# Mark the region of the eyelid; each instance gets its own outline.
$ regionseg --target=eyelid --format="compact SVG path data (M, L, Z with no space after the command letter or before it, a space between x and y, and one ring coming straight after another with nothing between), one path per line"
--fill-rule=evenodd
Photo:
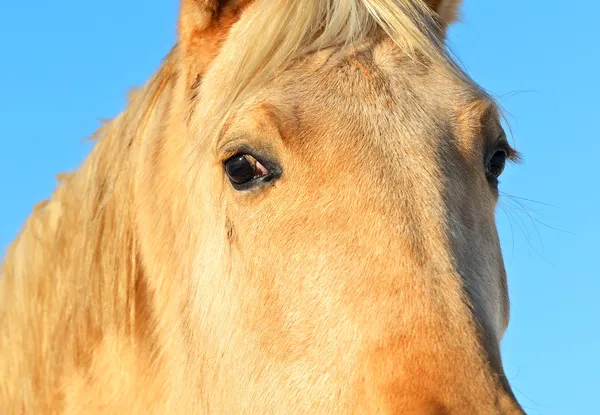
M507 155L507 160L518 164L521 160L521 154L511 146L506 138L506 134L502 131L501 135L490 144L492 146L488 150L488 158L493 156L494 152L498 150L504 150Z
M241 144L240 145L238 141L230 143L219 151L219 158L224 162L234 156L238 154L247 154L255 157L252 151L248 146Z
M500 148L506 152L507 156L507 160L512 161L510 162L518 163L521 161L521 157L520 153L509 145L508 142L504 142L502 146Z
M272 155L277 154L271 146L266 143L255 143L249 144L247 137L241 137L228 141L218 152L218 157L223 161L237 154L248 154L260 161L261 159L268 160L276 160Z

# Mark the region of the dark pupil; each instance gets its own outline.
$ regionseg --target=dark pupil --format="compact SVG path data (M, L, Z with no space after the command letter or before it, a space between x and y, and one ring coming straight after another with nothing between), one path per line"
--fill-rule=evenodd
M495 177L499 177L503 171L505 166L506 158L506 151L497 151L492 157L489 162L488 169L489 174Z
M244 155L241 155L232 157L228 160L225 165L226 171L231 181L239 184L247 182L253 179L255 175L255 172L253 167Z

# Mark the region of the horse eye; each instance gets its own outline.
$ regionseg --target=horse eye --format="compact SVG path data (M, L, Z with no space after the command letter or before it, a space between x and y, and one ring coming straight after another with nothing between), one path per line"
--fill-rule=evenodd
M227 159L224 163L224 168L233 186L246 184L256 179L267 176L271 173L263 165L252 156L248 154L239 154Z
M503 149L499 149L494 153L487 163L486 168L486 175L493 180L497 180L502 173L505 167L506 161L508 156L507 151Z

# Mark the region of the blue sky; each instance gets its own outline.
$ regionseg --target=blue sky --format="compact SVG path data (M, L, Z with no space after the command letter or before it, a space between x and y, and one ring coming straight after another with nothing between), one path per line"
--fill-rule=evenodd
M501 180L503 195L497 217L509 278L511 301L511 322L503 343L503 357L507 374L523 407L531 414L597 414L596 402L600 385L600 300L600 264L598 204L600 143L597 124L600 119L600 53L599 4L590 0L577 3L527 2L520 0L507 0L500 2L465 0L462 22L450 30L450 45L474 79L499 98L507 112L516 147L525 155L523 164L510 167ZM11 241L36 202L50 195L57 173L75 168L90 150L92 144L81 141L99 127L99 119L114 117L124 106L127 89L145 82L174 42L177 0L107 0L100 2L31 0L3 2L0 6L0 190L0 250Z

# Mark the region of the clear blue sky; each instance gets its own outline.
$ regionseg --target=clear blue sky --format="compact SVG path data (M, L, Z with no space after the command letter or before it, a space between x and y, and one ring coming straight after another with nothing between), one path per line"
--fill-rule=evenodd
M581 2L531 2L520 0L490 1L466 0L462 22L450 31L451 46L474 79L499 98L508 113L516 146L524 155L524 164L510 167L502 178L502 192L522 199L503 196L497 218L508 271L512 308L511 323L503 342L503 361L517 397L529 414L600 414L597 402L600 391L600 251L599 188L600 54L599 3L589 0ZM81 142L99 126L98 119L113 117L124 107L126 90L147 80L175 40L177 0L106 0L99 2L80 1L8 0L0 3L0 224L0 250L11 241L36 202L48 196L55 185L55 174L75 168L92 148L89 143Z

